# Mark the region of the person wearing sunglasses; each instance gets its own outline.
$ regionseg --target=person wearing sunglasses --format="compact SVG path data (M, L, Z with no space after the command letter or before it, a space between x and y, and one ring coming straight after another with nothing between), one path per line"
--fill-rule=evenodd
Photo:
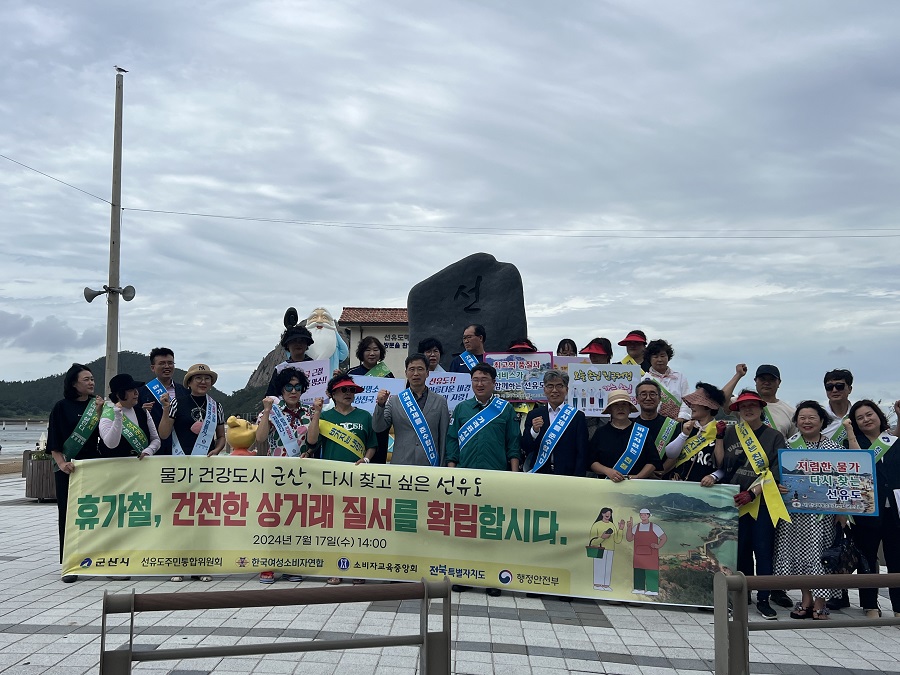
M273 383L280 396L266 396L263 400L263 411L258 415L256 437L259 447L258 455L305 458L310 455L307 439L307 433L312 415L311 408L300 403L301 396L310 387L306 373L298 368L286 367L274 375Z
M827 437L841 444L847 437L843 422L849 412L851 405L849 398L852 391L853 377L851 371L844 369L837 369L826 372L823 379L827 402L824 408L831 418L822 433Z
M311 408L300 403L301 396L308 389L309 383L306 374L298 368L286 367L274 374L272 384L281 396L266 396L263 400L263 411L259 414L257 422L256 439L259 448L257 456L286 457L303 459L309 456L307 441L307 433L312 415ZM270 584L275 582L275 570L267 570L260 573L259 583ZM289 582L303 582L303 576L298 573L284 572L283 579Z
M319 457L329 460L359 464L369 464L376 451L376 439L372 423L372 415L365 410L353 406L355 395L364 391L348 374L340 372L329 380L326 389L334 404L333 408L323 411L323 398L314 399L312 417L307 433L307 441L310 447L317 446ZM338 577L331 577L325 582L330 585L340 585L343 580ZM366 583L364 579L353 579L353 585Z

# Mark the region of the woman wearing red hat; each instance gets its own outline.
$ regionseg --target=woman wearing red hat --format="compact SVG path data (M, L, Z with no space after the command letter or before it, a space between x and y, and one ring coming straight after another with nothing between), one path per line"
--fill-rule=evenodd
M763 409L766 403L755 391L744 389L729 409L739 413L739 422L716 436L715 456L721 468L712 475L717 482L738 485L741 491L733 498L739 507L748 507L752 502L757 501L752 510L740 516L738 532L738 569L746 575L753 576L755 559L755 573L759 575L773 574L775 528L768 509L783 508L783 502L771 503L763 495L763 484L757 480L770 472L777 481L779 474L778 449L786 447L783 434L763 423ZM770 590L759 590L757 594L757 610L764 619L777 619L777 614L770 604ZM779 492L786 492L785 487L778 485ZM749 457L759 457L752 465Z
M617 344L626 348L627 354L622 363L638 365L645 373L650 369L650 363L645 353L647 345L647 336L642 330L636 329L631 331Z
M364 391L350 376L344 373L340 373L329 380L326 390L334 403L334 408L323 411L323 398L315 398L313 405L313 414L307 432L307 442L310 447L318 446L318 456L323 459L361 464L368 464L375 454L377 441L372 423L372 416L369 412L353 406L355 395ZM341 583L342 579L338 577L330 577L326 583L336 585ZM363 584L365 579L354 579L353 584Z
M579 353L588 355L590 360L591 364L605 365L610 363L613 354L611 342L607 338L601 337L597 337L590 341Z

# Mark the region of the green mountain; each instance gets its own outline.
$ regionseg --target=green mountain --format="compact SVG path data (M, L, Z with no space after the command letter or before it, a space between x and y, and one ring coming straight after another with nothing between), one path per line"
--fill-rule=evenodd
M63 373L29 381L0 382L0 418L9 420L16 419L45 419L56 402L63 397ZM214 388L210 392L215 399L222 404L227 415L241 415L254 414L262 409L261 402L266 386L238 390L229 396ZM129 351L121 351L118 356L118 372L131 374L138 381L150 379L152 374L149 370L149 355ZM105 356L87 364L98 381L102 380L105 369ZM173 379L177 382L182 381L186 371L176 367Z

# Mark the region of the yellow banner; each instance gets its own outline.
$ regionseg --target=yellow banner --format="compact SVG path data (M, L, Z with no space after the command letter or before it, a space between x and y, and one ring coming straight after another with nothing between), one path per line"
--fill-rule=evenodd
M320 436L324 437L337 443L348 450L361 459L364 457L366 449L362 441L354 434L348 431L339 425L320 419L319 424L320 432Z
M440 579L448 575L455 583L561 595L692 605L711 605L713 573L736 568L738 514L733 502L736 486L700 487L697 483L645 480L612 481L551 475L397 466L268 457L153 457L139 463L125 458L78 461L70 482L63 574L102 575L166 575L250 573L272 570L319 576L397 580Z

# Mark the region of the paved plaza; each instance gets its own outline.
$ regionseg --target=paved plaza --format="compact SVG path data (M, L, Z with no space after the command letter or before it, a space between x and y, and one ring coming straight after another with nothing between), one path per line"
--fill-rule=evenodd
M461 675L599 673L662 675L709 673L714 668L713 613L692 609L664 609L581 600L571 602L509 593L491 599L478 589L453 596L453 672ZM143 593L261 589L256 576L237 575L178 584L159 577L117 581L87 576L72 584L62 584L59 574L55 504L24 499L24 480L16 475L0 476L0 561L4 573L0 579L0 672L18 675L98 673L101 617L100 603L103 591ZM289 607L138 614L135 644L140 649L409 634L419 630L418 600L311 606L299 610ZM834 615L859 618L860 628L847 629L757 632L751 634L751 672L758 673L816 675L900 673L900 629L867 627L851 591L854 608ZM135 665L135 672L156 675L193 675L249 673L331 675L414 675L417 671L417 647L392 648L143 663ZM127 615L114 615L110 643L114 646L127 642ZM276 583L269 589L323 586L323 579L309 579L300 584ZM790 622L788 610L778 609L778 622ZM434 613L430 619L437 628L441 617ZM886 597L881 598L882 609L890 608Z

